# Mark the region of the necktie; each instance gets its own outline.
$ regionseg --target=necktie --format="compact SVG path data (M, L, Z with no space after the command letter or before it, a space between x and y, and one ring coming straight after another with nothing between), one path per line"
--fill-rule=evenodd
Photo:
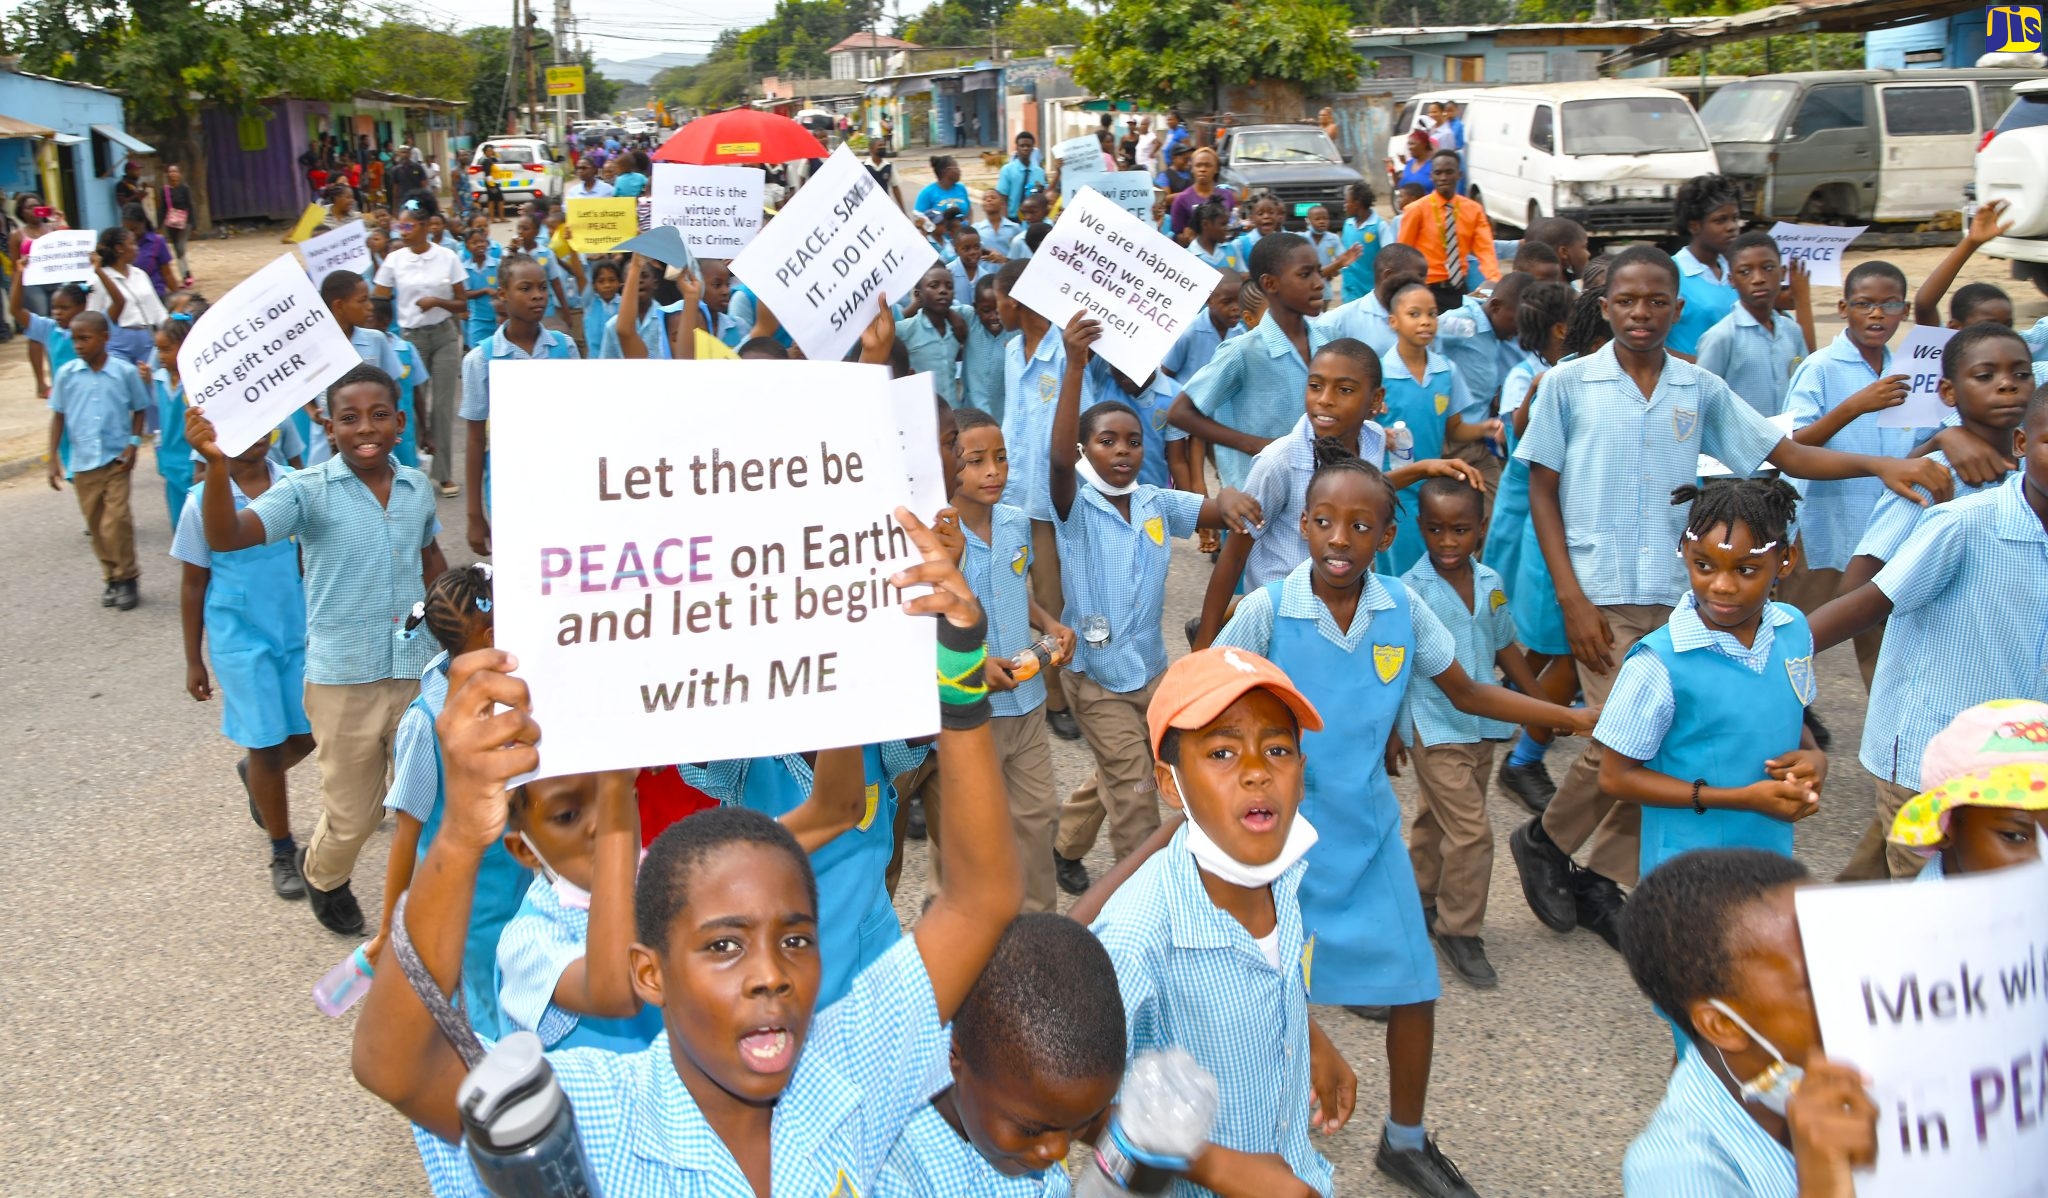
M1445 257L1447 273L1447 283L1452 286L1462 288L1466 271L1464 257L1459 241L1456 225L1456 213L1454 200L1445 200L1443 206Z

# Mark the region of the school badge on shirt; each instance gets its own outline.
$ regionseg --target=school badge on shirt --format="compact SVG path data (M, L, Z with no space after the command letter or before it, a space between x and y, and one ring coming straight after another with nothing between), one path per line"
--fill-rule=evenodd
M1312 933L1307 939L1304 944L1301 956L1301 965L1304 990L1311 988L1312 965L1315 946L1315 938Z
M1016 551L1011 561L1010 568L1015 576L1023 576L1028 568L1030 556L1030 551L1028 547L1020 546Z
M866 832L872 825L877 815L879 802L879 784L871 783L866 786L864 813L862 818L857 825L857 831Z
M1450 397L1444 393L1438 393L1434 395L1434 406L1435 412L1439 415L1444 414L1447 410Z
M834 1187L829 1192L826 1198L861 1198L860 1193L843 1171L839 1169Z
M1142 527L1147 536L1153 541L1155 545L1163 546L1165 540L1163 518L1157 515L1146 520Z
M1491 593L1489 599L1490 610L1496 611L1505 606L1508 600L1502 589L1496 587Z
M1681 441L1689 440L1697 426L1698 418L1698 411L1679 408L1673 408L1673 424L1675 437Z
M1383 684L1391 683L1400 672L1405 661L1406 647L1401 645L1388 645L1374 644L1373 649L1373 659L1376 673Z
M1811 655L1799 657L1786 657L1785 664L1793 690L1803 705L1811 705L1817 697L1817 680L1813 666L1813 659Z
M1051 372L1040 372L1038 385L1040 402L1049 402L1056 398L1058 390L1057 380Z

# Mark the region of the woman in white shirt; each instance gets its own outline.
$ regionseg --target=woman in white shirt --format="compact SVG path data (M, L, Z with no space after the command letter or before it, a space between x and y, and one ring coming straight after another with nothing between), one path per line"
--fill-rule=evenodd
M137 248L134 238L123 225L104 228L98 239L94 261L97 281L88 297L88 310L104 313L112 326L107 350L137 365L146 364L154 347L154 332L168 314L148 275L135 265Z
M415 391L415 418L427 425L434 445L452 445L452 421L461 401L462 316L467 313L467 272L454 252L429 240L429 218L438 212L430 196L417 195L405 201L396 211L393 231L402 244L394 246L377 269L374 294L379 298L395 296L395 314L402 334L421 356L429 379L426 392ZM443 497L458 495L460 489L452 480L452 455L436 454L431 471Z

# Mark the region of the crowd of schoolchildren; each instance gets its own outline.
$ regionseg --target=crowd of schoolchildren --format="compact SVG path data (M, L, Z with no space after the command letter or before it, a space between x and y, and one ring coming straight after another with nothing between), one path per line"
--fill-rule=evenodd
M2016 332L2011 298L1984 283L1944 295L1967 255L1998 231L1995 204L1916 294L1895 266L1867 260L1845 277L1837 338L1817 344L1806 277L1743 220L1731 181L1695 178L1676 197L1676 254L1637 244L1591 258L1584 229L1548 218L1506 248L1458 187L1457 153L1435 148L1391 221L1365 185L1289 233L1277 200L1233 196L1177 123L1154 157L1193 164L1157 219L1222 279L1158 369L1136 379L1095 356L1096 321L1059 328L1012 296L1059 195L1026 135L978 214L949 159L912 205L941 259L863 335L858 358L939 379L940 462L956 488L943 513L898 513L921 558L892 581L932 585L907 610L935 617L938 738L679 767L703 811L651 828L644 775L587 775L508 785L534 764L535 727L514 659L493 647L490 567L446 568L434 499L466 493L466 541L489 554L489 363L542 357L793 357L790 337L723 264L577 255L554 207L521 213L505 246L485 219L451 223L427 195L370 210L372 266L320 280L321 297L364 360L270 438L228 457L180 389L176 352L204 300L177 292L145 345L93 294L60 288L43 316L12 307L53 364L50 485L75 490L112 607L134 607L137 562L127 483L152 431L179 563L188 692L220 701L252 816L271 840L271 882L339 934L370 931L348 879L386 809L398 814L353 1063L359 1080L409 1118L436 1194L481 1193L461 1148L456 1091L467 1069L420 993L451 995L486 1040L530 1030L546 1044L605 1194L1061 1195L1070 1145L1101 1142L1129 1058L1178 1045L1215 1076L1221 1098L1207 1146L1170 1167L1178 1194L1331 1194L1334 1170L1310 1143L1348 1121L1356 1083L1308 1003L1386 1023L1388 1093L1375 1164L1420 1195L1475 1193L1427 1129L1439 959L1463 985L1498 986L1482 942L1495 847L1486 807L1493 778L1531 813L1509 843L1529 906L1553 930L1589 929L1619 950L1679 1046L1667 1096L1626 1156L1628 1194L1831 1195L1876 1151L1875 1113L1856 1069L1822 1056L1810 995L1773 971L1798 957L1796 828L1830 793L1815 654L1853 640L1870 696L1857 758L1878 798L1846 878L1946 878L2033 858L2048 816L2048 388L2048 321ZM1907 313L1932 324L1948 298L1937 427L1889 428L1907 386L1887 347ZM890 901L913 804L931 844L935 897L907 937ZM1201 534L1215 548L1200 611L1167 610L1174 542ZM321 763L320 819L303 847L289 828L286 774L310 753ZM1049 737L1085 740L1095 771L1069 795L1054 790ZM1554 784L1545 753L1571 734L1591 739ZM1098 879L1081 862L1105 826L1117 865ZM1419 796L1406 828L1390 779L1406 770ZM1166 617L1195 650L1169 663Z

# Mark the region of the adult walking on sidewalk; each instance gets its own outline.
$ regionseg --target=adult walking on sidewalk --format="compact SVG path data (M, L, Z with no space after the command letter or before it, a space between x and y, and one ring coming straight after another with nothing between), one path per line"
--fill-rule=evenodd
M166 166L164 181L157 189L158 224L173 251L183 286L192 286L193 278L189 263L187 245L193 211L193 203L189 187L184 183L181 167L176 163Z
M431 195L420 192L403 201L397 212L394 230L402 245L392 248L375 274L375 296L396 298L395 311L402 334L424 360L429 380L425 411L419 410L419 394L415 394L415 417L428 427L434 446L452 446L452 420L461 403L461 318L466 312L467 272L454 252L429 240L427 221L439 211ZM458 495L459 487L452 481L453 454L443 453L435 455L431 474L443 497Z

